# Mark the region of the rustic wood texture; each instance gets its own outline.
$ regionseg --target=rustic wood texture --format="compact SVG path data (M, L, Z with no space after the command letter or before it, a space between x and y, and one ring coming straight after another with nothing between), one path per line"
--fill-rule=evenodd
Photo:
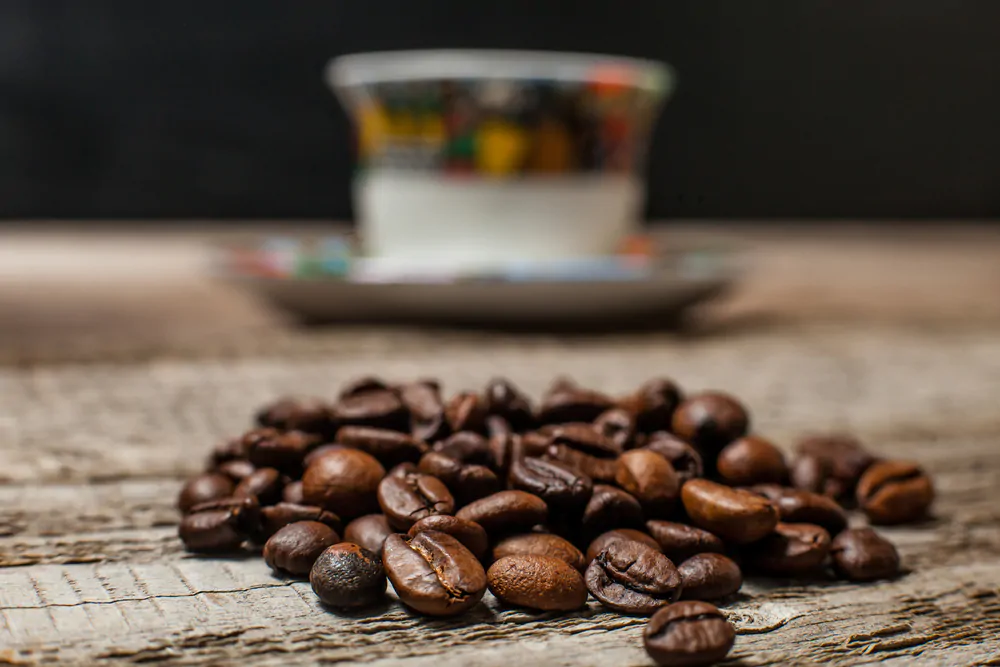
M265 664L354 661L376 665L649 665L639 641L644 620L603 612L597 604L569 617L500 609L491 597L467 617L441 621L411 616L395 602L365 614L343 617L320 608L306 583L275 578L258 557L207 559L186 556L175 536L174 498L183 476L198 470L214 440L245 428L253 406L284 393L332 395L341 382L364 371L402 378L438 374L449 389L477 388L493 374L509 375L535 396L557 372L617 393L656 373L673 376L688 388L725 388L745 398L753 411L756 429L786 445L803 432L846 428L856 431L881 455L916 459L934 475L939 495L932 521L884 531L899 547L909 573L895 581L860 586L830 581L752 580L726 611L739 630L733 665L833 664L1000 665L1000 411L1000 307L995 295L1000 261L1000 240L966 231L964 242L937 231L944 253L935 256L929 241L900 244L891 239L845 236L838 245L764 235L763 258L781 243L810 252L812 272L793 256L779 252L760 266L739 296L717 308L715 324L687 333L571 338L359 329L303 333L281 328L281 320L243 300L227 311L236 321L208 322L198 335L146 336L119 301L100 296L115 312L107 339L84 354L54 345L58 334L22 325L20 339L10 333L0 382L0 664L76 663ZM866 283L857 274L881 264L891 267L891 280L851 298ZM212 288L187 275L175 284L193 286L186 294L210 294ZM212 312L204 303L193 305L202 321ZM26 336L54 338L21 346ZM172 293L163 283L152 294Z

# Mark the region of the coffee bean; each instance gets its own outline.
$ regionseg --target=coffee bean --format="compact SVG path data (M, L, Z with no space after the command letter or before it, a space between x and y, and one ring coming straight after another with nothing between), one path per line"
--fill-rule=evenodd
M224 475L237 484L250 475L256 470L256 466L244 459L235 459L221 463L215 468L215 472Z
M526 456L539 457L545 455L550 443L549 436L538 431L530 431L512 439L512 460L518 458Z
M850 581L871 581L879 579L889 579L899 575L900 559L897 551L893 544L876 533L873 529L866 527L844 530L832 541L831 552L834 569L839 576Z
M321 441L316 436L299 431L282 432L272 428L261 428L247 432L243 437L249 461L258 468L274 468L287 473L297 475L301 473L304 458L309 451Z
M464 392L456 395L446 403L445 410L446 420L453 432L468 431L479 433L485 433L486 405L477 394L470 392Z
M470 431L462 431L455 433L445 440L435 443L433 447L433 451L450 457L467 464L490 465L493 460L488 440L481 435Z
M177 507L183 513L189 512L194 506L207 501L230 497L236 488L233 482L228 476L217 473L205 473L192 478L182 487L177 500Z
M383 549L383 562L388 577L401 601L415 611L434 616L449 616L465 611L477 604L484 594L487 584L485 571L474 555L454 537L437 531L424 531L411 538L396 534L388 536Z
M489 589L502 604L544 611L573 611L585 606L587 599L587 589L579 572L561 558L532 554L517 554L500 558L490 566L487 575Z
M644 433L651 433L655 431L665 431L670 429L673 415L681 400L681 392L675 383L668 379L662 378L647 381L633 394L618 403L634 415L637 431Z
M674 469L681 484L690 479L704 477L704 468L701 456L693 447L665 431L658 431L651 434L642 448L652 451L662 456L670 462Z
M237 551L248 536L242 529L239 509L206 509L184 516L179 525L178 533L187 551L195 552L211 553Z
M587 503L593 491L593 484L590 478L575 469L559 463L532 457L526 457L512 463L509 474L509 483L512 488L529 492L543 499L552 511L565 511L576 512L582 510Z
M660 548L656 540L649 535L638 530L627 528L620 528L605 532L597 537L589 544L585 557L587 563L593 561L612 541L627 540L636 541L660 552Z
M395 532L389 525L384 514L368 514L355 519L346 526L343 537L345 541L356 544L376 554L381 554L385 539L391 534Z
M500 490L501 484L495 473L487 467L479 465L466 465L455 459L436 452L429 452L422 457L418 468L420 472L436 477L442 481L455 498L456 507L462 506L480 498L493 494Z
M821 527L811 524L800 523L794 524L778 523L772 533L750 547L748 554L748 563L756 570L778 576L791 576L816 573L822 566L830 553L831 539L829 533Z
M635 421L628 411L618 408L613 408L602 413L593 423L594 430L605 437L618 450L623 451L634 446L636 431Z
M502 479L506 478L511 463L517 455L517 450L521 450L520 444L521 436L513 433L494 429L490 436L488 443L490 455L489 467ZM490 420L495 419L490 416Z
M380 483L377 490L378 501L391 526L402 531L408 530L416 521L434 514L453 514L455 506L454 499L443 482L432 476L417 472L402 476L389 474Z
M586 571L585 579L588 590L605 606L613 610L628 614L646 615L654 613L658 608L676 601L681 594L682 584L681 576L672 562L661 553L639 542L628 540L616 540L609 543L591 562Z
M663 608L651 618L644 631L644 646L649 656L659 665L666 667L699 667L711 665L724 659L735 643L735 629L725 618L718 608L706 602L696 601L682 601Z
M391 430L357 426L343 426L337 433L336 439L337 443L366 452L374 457L386 468L390 468L403 462L417 462L427 449L427 445L404 433Z
M263 556L269 567L278 572L294 576L304 576L309 574L315 561L324 550L340 541L339 535L326 524L314 521L300 521L284 526L268 539L263 550Z
M643 513L638 500L627 492L612 486L597 483L593 488L593 492L584 510L581 520L581 529L585 536L597 535L617 527L641 527L643 522Z
M310 451L303 460L303 465L304 469L309 467L313 462L328 453L352 448L349 448L342 444L331 443L322 445Z
M534 421L532 408L530 402L524 394L508 380L499 378L494 378L487 383L484 393L487 415L498 416L504 419L514 431L521 431L531 427Z
M548 508L545 502L537 496L523 491L509 490L499 492L473 502L459 510L455 515L460 518L478 523L486 530L488 535L492 537L507 533L529 529L535 525L544 523L548 517Z
M332 408L332 414L337 423L343 426L364 426L401 431L409 431L409 419L406 409L395 393L389 390L375 389L342 397Z
M382 379L375 376L362 376L346 383L342 388L338 396L339 400L355 397L367 393L391 390L391 386Z
M342 525L339 516L320 507L282 502L275 505L262 508L260 512L261 535L265 540L276 533L285 526L298 522L318 522L328 526L335 531L339 531Z
M679 405L672 418L672 432L681 439L691 444L702 454L706 464L728 444L746 434L749 426L749 416L744 406L734 398L721 392L706 392L688 398Z
M676 563L682 562L698 554L705 553L720 553L724 551L724 545L722 540L711 532L684 524L659 520L651 520L646 523L646 529L655 540L664 554Z
M386 475L396 477L405 478L410 475L420 472L418 466L410 462L404 462L390 469Z
M441 532L452 536L464 545L474 555L481 560L487 555L489 544L488 537L485 530L477 523L448 515L431 515L416 522L408 531L409 537L414 537L418 534L430 530Z
M796 461L793 465L793 470L797 468L796 476L801 481L792 483L796 487L830 496L841 501L854 501L854 491L860 477L875 460L854 437L840 434L809 435L798 443L797 448L801 459L809 459L805 462Z
M346 448L329 452L311 463L306 470L302 480L304 498L308 504L317 505L334 512L344 519L349 520L365 514L372 513L378 509L377 494L378 484L385 475L385 469L374 457L358 450Z
M716 600L736 593L742 585L743 579L739 566L731 559L719 553L700 553L682 562L678 567L683 583L682 599L695 600Z
M789 469L789 478L792 488L824 495L835 499L843 495L844 490L841 484L832 478L830 462L825 458L810 454L803 454L794 459Z
M564 379L558 379L550 388L542 399L537 416L538 422L544 424L559 424L573 422L590 423L603 412L614 407L614 400L602 393L581 388L571 381Z
M301 505L305 504L304 500L301 480L296 480L285 485L282 491L282 501L286 503L298 504Z
M596 430L592 424L584 423L566 423L543 428L541 433L548 438L548 445L566 445L580 452L601 458L612 458L618 456L624 451L623 447L613 442Z
M614 483L617 467L617 459L599 458L585 453L563 444L551 444L545 452L545 458L563 463L572 467L591 478L595 482Z
M397 390L400 400L410 415L410 432L413 438L425 442L432 442L444 437L448 434L449 428L445 418L443 402L438 388L426 382L414 382L402 386Z
M262 506L277 504L281 499L284 481L280 472L273 468L258 468L255 472L239 483L232 494L236 497L242 497L255 496Z
M280 431L300 431L308 433L327 435L332 435L333 425L329 406L323 401L319 399L304 399L284 398L264 407L255 416L256 422L262 427L274 428ZM274 465L269 463L261 465Z
M873 523L886 525L905 523L919 520L925 517L933 501L935 493L931 480L920 467L913 463L902 461L882 461L871 464L857 484L857 503Z
M726 446L718 455L716 466L719 477L725 482L734 486L745 486L764 483L782 484L788 476L788 469L781 451L769 441L756 436L747 436L738 439Z
M832 535L836 535L847 526L847 516L843 509L833 499L816 493L770 484L753 485L750 490L767 498L774 504L778 511L780 520L786 523L809 523L818 525L824 528Z
M214 471L219 465L228 461L239 459L245 459L247 453L243 443L242 437L224 439L214 447L210 456L207 471L210 472Z
M337 608L357 608L370 606L379 602L384 596L386 589L386 577L381 558L370 550L349 542L344 542L329 547L319 555L312 567L309 577L313 591L325 605Z
M754 542L771 533L778 521L777 509L765 498L746 490L731 488L708 480L694 479L684 484L681 494L684 509L694 524L734 544L744 544Z
M639 501L647 517L660 517L668 515L674 507L679 493L679 483L676 473L671 465L666 459L652 451L640 449L626 452L619 457L616 482Z
M496 544L493 549L493 557L495 561L508 556L534 555L550 557L560 559L578 570L583 570L586 565L584 555L571 543L558 535L543 533L524 533L505 538Z

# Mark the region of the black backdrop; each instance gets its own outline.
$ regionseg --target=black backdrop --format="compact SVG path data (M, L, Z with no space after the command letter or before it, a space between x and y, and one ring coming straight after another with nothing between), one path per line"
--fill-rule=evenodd
M668 60L680 72L681 84L657 131L651 168L651 216L983 217L1000 215L1000 0L549 0L489 2L485 0L199 0L0 0L0 217L348 217L349 152L345 118L319 79L329 56L363 50L432 47L534 48L613 52Z

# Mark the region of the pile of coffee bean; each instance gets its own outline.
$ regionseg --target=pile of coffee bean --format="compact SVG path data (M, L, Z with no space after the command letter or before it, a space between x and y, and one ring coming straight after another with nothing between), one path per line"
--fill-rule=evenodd
M214 449L206 472L188 481L180 493L180 536L189 552L215 554L263 547L265 562L280 576L308 577L318 598L331 609L356 608L380 603L390 581L400 601L414 611L433 616L454 616L477 605L488 588L503 605L542 611L568 612L582 608L591 595L605 607L624 614L652 616L643 635L647 652L660 665L704 665L724 658L734 645L735 629L712 602L730 601L748 575L867 581L897 576L901 567L895 547L869 527L848 528L848 510L857 508L873 524L897 524L925 518L934 494L930 478L914 463L878 459L854 439L841 435L811 436L800 442L792 462L769 440L752 433L749 411L736 398L716 391L684 396L674 381L652 379L627 396L616 398L558 378L536 405L510 381L492 379L482 392L462 392L446 399L435 380L395 384L365 377L345 387L336 401L285 399L257 412L256 427Z

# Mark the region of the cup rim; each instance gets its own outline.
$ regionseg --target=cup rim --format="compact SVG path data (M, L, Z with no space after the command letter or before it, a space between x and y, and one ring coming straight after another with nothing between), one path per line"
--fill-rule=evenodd
M617 84L639 89L665 97L672 92L676 79L673 68L664 62L632 57L585 53L509 50L408 50L369 52L342 55L329 61L324 74L327 83L333 90L382 83L443 79L560 81Z

